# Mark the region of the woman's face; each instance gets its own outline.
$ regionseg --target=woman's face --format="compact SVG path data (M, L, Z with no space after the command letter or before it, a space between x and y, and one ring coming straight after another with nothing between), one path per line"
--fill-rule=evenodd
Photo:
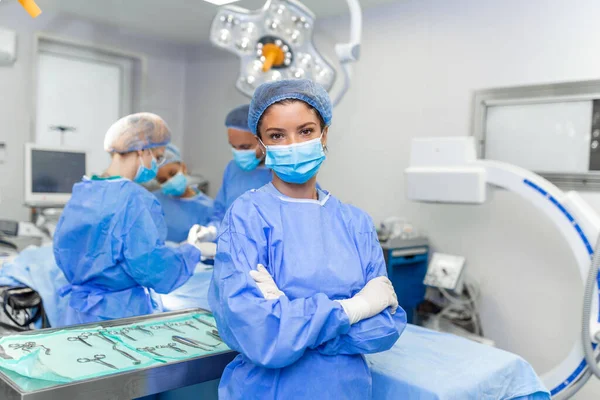
M284 145L297 144L321 137L321 129L320 120L316 112L303 102L298 101L296 102L281 104L275 104L269 107L264 114L260 125L261 139L266 146L275 145ZM327 127L323 132L322 143L324 147L327 143Z
M169 163L159 168L156 179L158 183L162 185L174 176L180 172L186 174L186 169L185 165L177 162L172 162L174 163Z

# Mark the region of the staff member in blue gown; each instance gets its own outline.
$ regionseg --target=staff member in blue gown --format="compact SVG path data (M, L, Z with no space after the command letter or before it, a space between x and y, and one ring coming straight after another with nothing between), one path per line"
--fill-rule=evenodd
M174 144L168 144L164 153L164 161L157 173L156 181L161 185L161 189L154 192L163 209L168 230L167 241L179 243L184 241L188 238L188 234L193 225L206 225L211 217L213 209L213 200L195 187L188 184L186 164L183 162L180 150Z
M241 354L224 370L219 389L219 399L371 399L371 374L362 354L385 351L393 346L406 325L406 315L398 305L396 295L386 273L385 261L372 220L364 211L343 203L316 185L317 173L326 156L324 151L332 115L332 106L327 92L320 86L308 80L285 80L262 85L256 90L249 110L249 126L264 144L267 166L274 171L272 182L262 188L248 192L236 200L225 216L219 238L213 278L209 291L209 301L216 318L221 336L229 346Z
M215 199L213 214L210 221L209 226L202 226L197 237L198 241L215 241L221 223L227 210L236 199L248 190L260 188L271 181L272 173L264 164L264 153L258 142L256 135L251 132L248 126L248 115L249 105L242 105L232 110L227 116L225 122L229 143L232 149L233 160L228 163L224 173L221 187Z
M68 307L60 322L61 326L93 322L149 314L154 310L148 289L153 289L159 293L169 293L183 284L190 278L200 258L200 251L188 243L178 248L165 247L167 230L161 207L157 199L149 192L138 184L150 181L155 177L158 169L156 157L161 158L165 147L170 141L171 134L165 122L159 116L148 113L139 113L122 118L109 129L105 137L105 150L111 154L111 164L103 175L85 179L74 186L71 199L67 204L58 224L54 238L54 257L69 283L61 292L61 296L70 295Z

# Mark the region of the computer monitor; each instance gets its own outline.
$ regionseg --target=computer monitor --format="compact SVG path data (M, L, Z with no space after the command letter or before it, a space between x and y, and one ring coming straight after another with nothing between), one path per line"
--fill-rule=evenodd
M86 151L67 149L63 147L55 148L28 143L25 147L25 203L29 206L61 206L66 204L71 196L73 185L81 180L86 173Z

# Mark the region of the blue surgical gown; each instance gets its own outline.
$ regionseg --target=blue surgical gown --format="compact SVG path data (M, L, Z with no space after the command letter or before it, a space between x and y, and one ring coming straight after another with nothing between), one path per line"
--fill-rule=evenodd
M271 181L272 177L271 170L262 165L251 171L243 171L233 159L226 167L223 177L222 185L215 199L213 214L209 223L219 229L221 223L224 217L226 212L236 199L249 190L253 189L257 189L265 185Z
M168 241L179 243L187 239L190 228L195 224L202 225L207 225L212 215L213 205L213 199L200 192L196 196L189 198L183 198L166 195L160 191L156 191L154 194L160 203L164 213L168 231L167 238Z
M54 255L57 263L70 284L61 290L61 296L70 296L67 309L59 325L64 326L148 314L153 311L149 288L159 293L168 293L182 285L191 277L200 258L200 252L194 247L187 244L178 248L165 247L166 227L161 207L156 198L144 188L126 179L113 179L91 180L86 178L74 186L71 199L66 206L58 223L54 238Z
M328 195L322 200L294 200L279 193L271 183L261 188L242 195L230 208L223 221L209 294L209 302L224 342L241 354L224 370L219 389L219 399L371 399L371 375L363 355L388 350L393 346L406 325L406 314L400 308L394 317L387 310L374 317L352 325L339 303L333 300L350 298L362 289L369 280L387 274L384 258L372 221L367 214ZM260 263L265 265L279 287L287 296L275 300L265 300L249 273Z

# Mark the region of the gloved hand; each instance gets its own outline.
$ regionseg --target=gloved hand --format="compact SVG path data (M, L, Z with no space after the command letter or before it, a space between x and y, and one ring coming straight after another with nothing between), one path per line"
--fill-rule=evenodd
M210 259L214 259L216 255L217 250L217 246L215 243L209 242L203 242L195 245L196 248L200 250L202 260Z
M208 227L199 225L195 225L189 230L187 242L195 246L199 243L208 242L212 242L216 239L217 235L217 229L213 226Z
M265 299L270 300L274 300L280 297L285 295L277 286L272 277L266 269L262 264L258 264L257 270L251 270L249 274L253 278L263 295Z
M369 281L362 290L350 299L341 300L337 300L342 306L345 312L348 316L351 324L370 318L382 312L389 307L391 314L395 314L398 307L398 300L392 284L388 278L384 276L380 276Z

